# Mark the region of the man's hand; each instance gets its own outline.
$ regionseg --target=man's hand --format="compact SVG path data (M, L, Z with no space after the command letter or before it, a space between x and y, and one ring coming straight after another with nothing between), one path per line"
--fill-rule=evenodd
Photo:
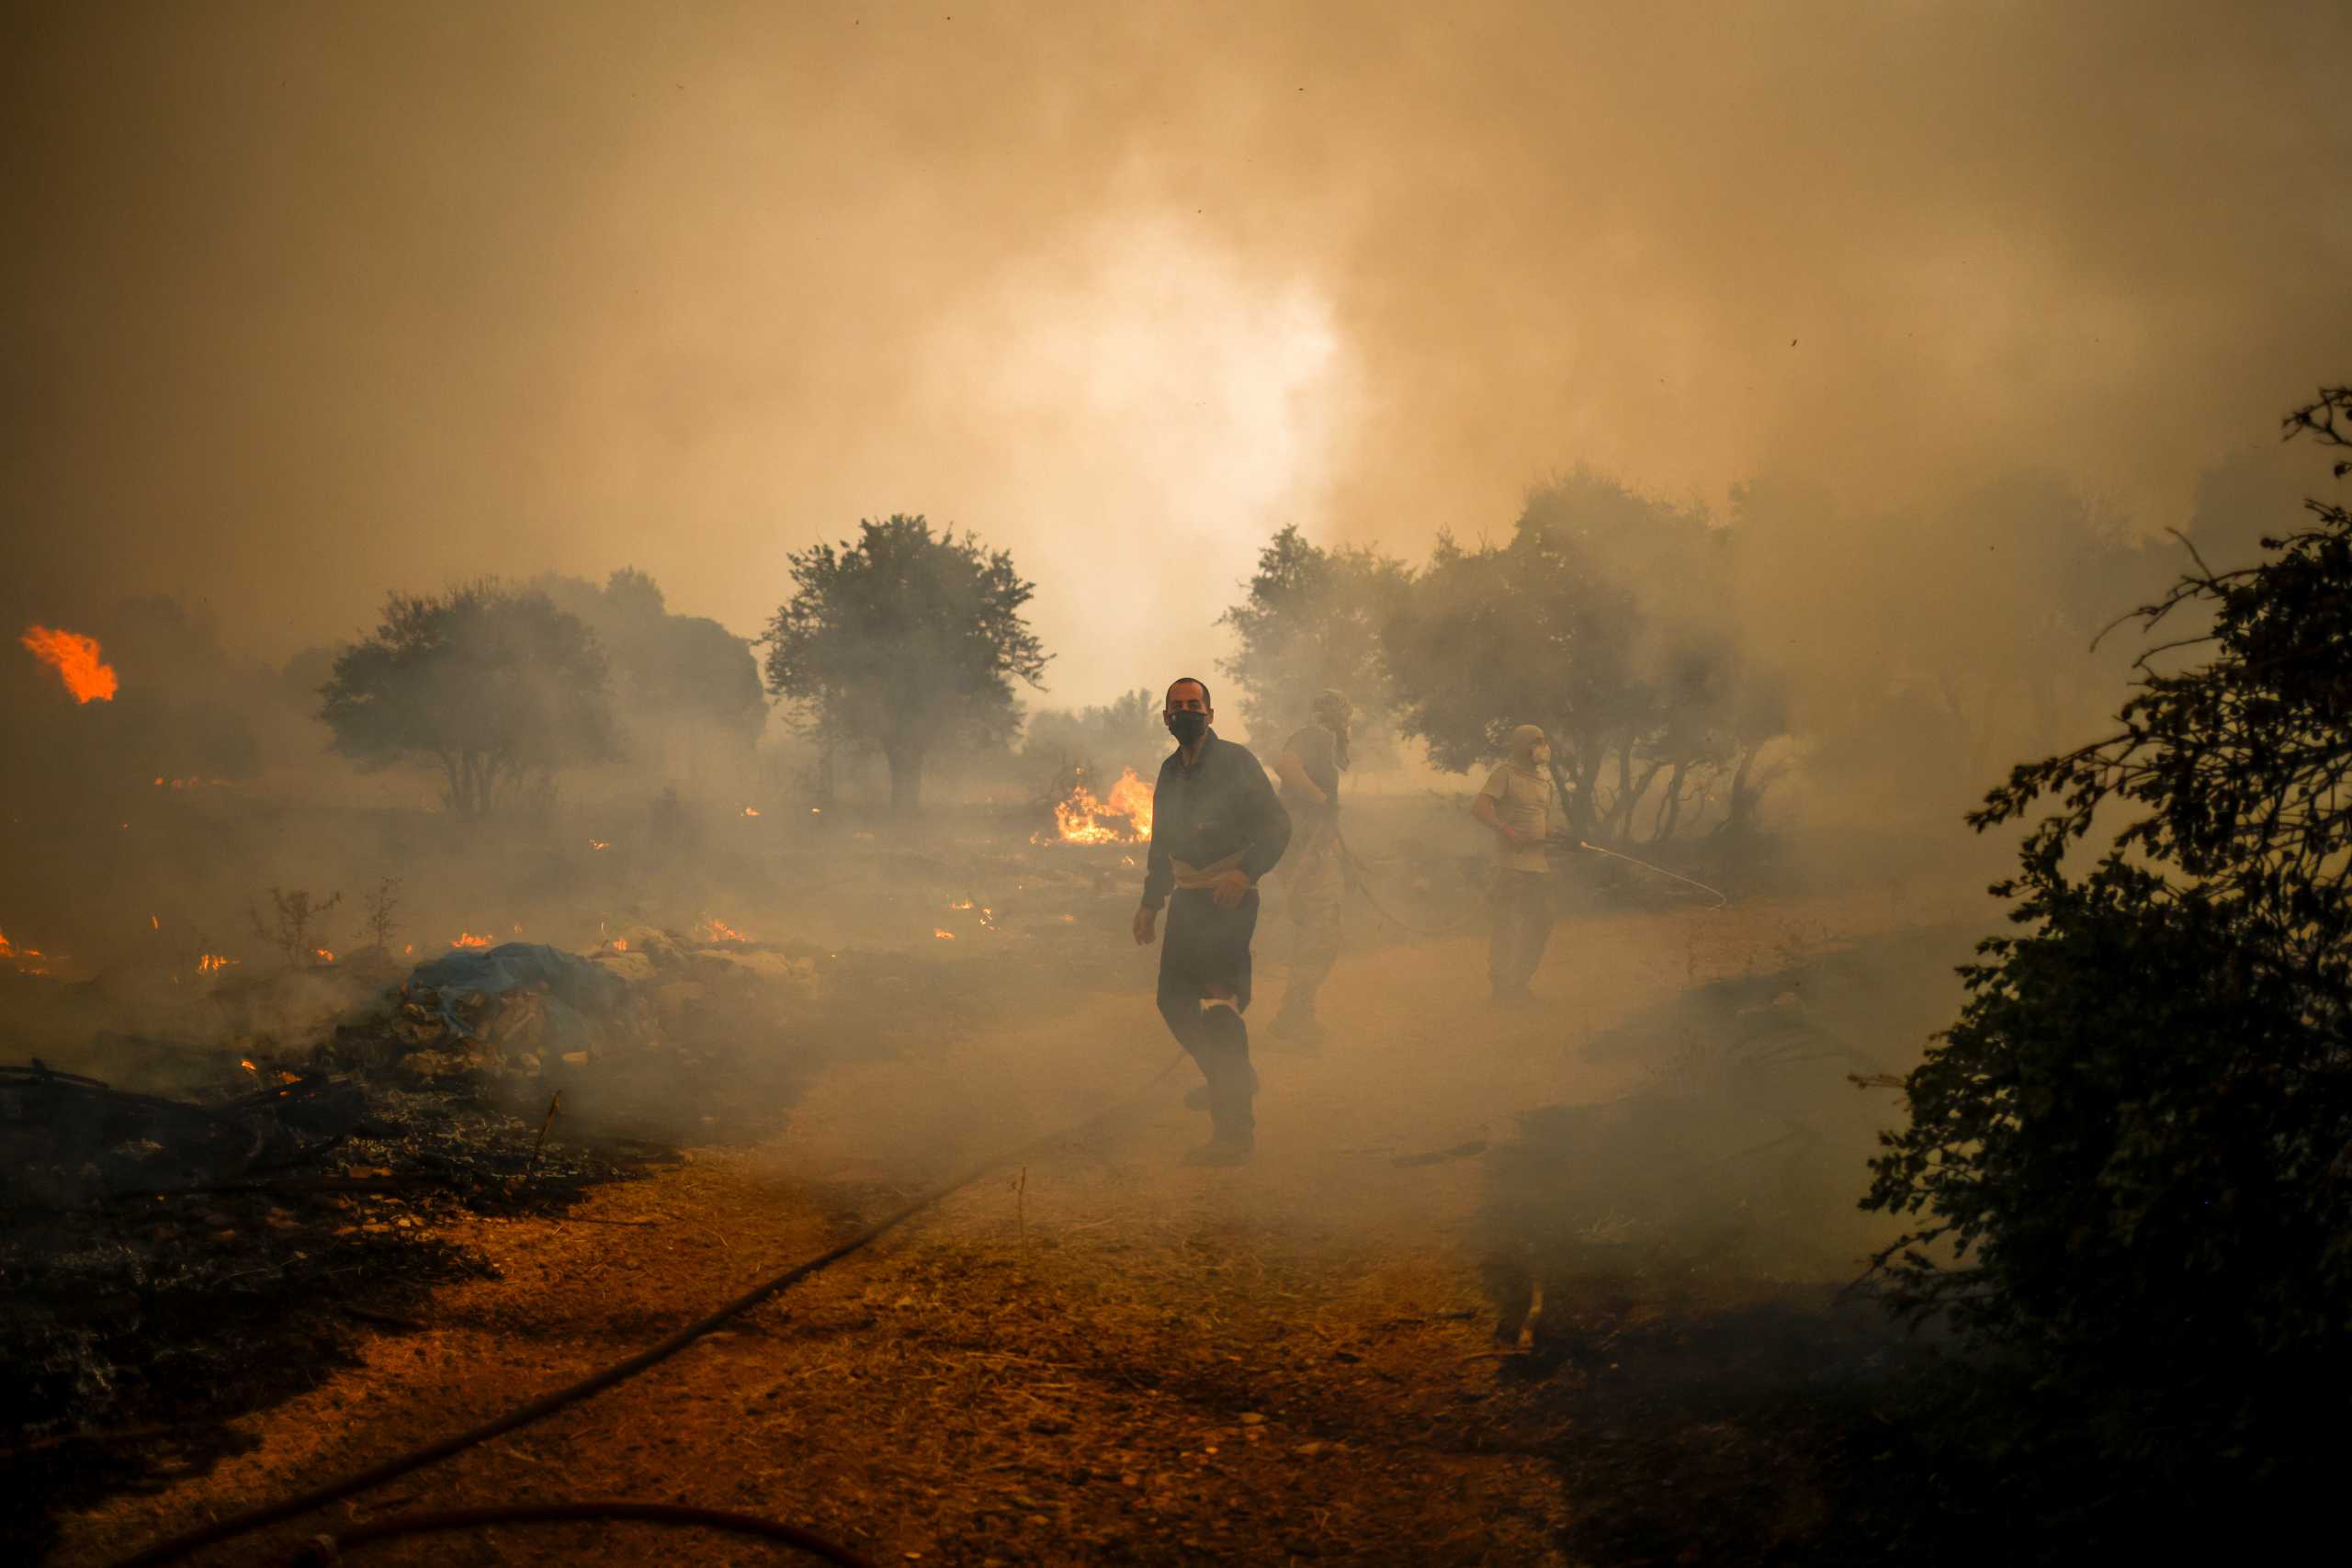
M1132 927L1135 942L1140 946L1148 946L1155 940L1156 932L1157 911L1149 907L1139 907L1133 919Z
M1251 881L1243 872L1234 868L1222 874L1211 884L1213 903L1221 909L1237 908L1252 888Z

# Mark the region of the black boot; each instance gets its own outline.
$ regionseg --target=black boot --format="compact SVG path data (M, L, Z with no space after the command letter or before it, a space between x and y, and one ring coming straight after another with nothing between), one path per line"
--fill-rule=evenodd
M1212 1098L1209 1087L1205 1082L1187 1091L1183 1100L1184 1107L1189 1111L1204 1111L1211 1108ZM1260 1086L1260 1082L1253 1065L1247 1069L1250 1091L1254 1096Z
M1254 1151L1254 1110L1255 1075L1249 1059L1248 1030L1238 1013L1227 1007L1204 1009L1203 1019L1204 1047L1202 1058L1213 1131L1210 1142L1186 1155L1187 1165L1230 1166L1245 1162Z

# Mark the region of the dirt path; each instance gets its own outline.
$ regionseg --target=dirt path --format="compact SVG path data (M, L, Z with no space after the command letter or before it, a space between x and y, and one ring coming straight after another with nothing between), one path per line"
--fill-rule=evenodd
M1398 1167L1395 1156L1510 1135L1521 1109L1615 1093L1624 1072L1580 1063L1578 1042L1638 1009L1856 926L1857 908L1786 904L1744 911L1619 917L1565 928L1539 987L1564 1001L1542 1012L1494 1013L1483 1001L1483 952L1464 940L1355 957L1328 995L1331 1041L1318 1056L1261 1054L1261 1159L1244 1171L1191 1171L1174 1162L1203 1129L1177 1102L1188 1068L1118 1122L978 1183L891 1239L620 1389L334 1511L345 1521L418 1508L587 1496L702 1503L790 1518L888 1562L1555 1562L1568 1499L1546 1448L1567 1439L1557 1417L1501 1385L1476 1273L1480 1161ZM566 1222L480 1223L469 1235L503 1276L444 1291L426 1330L373 1340L363 1365L244 1423L253 1449L152 1496L122 1497L67 1524L56 1563L96 1563L164 1532L347 1472L477 1421L626 1354L849 1228L958 1161L1037 1137L1133 1092L1171 1053L1146 997L1149 956L1138 954L1133 993L1058 995L979 1035L827 1075L768 1145L700 1153L685 1169L607 1191ZM633 1525L487 1530L366 1548L358 1558L387 1563L778 1562L779 1553L723 1539ZM218 1563L277 1561L321 1521L199 1558Z

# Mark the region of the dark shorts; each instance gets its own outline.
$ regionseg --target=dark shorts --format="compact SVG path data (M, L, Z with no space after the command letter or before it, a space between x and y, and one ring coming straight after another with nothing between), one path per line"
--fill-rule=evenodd
M1212 986L1229 989L1240 1008L1247 1010L1251 989L1251 943L1261 902L1253 888L1235 908L1219 908L1207 890L1177 889L1168 902L1158 986L1160 1002L1200 1000Z

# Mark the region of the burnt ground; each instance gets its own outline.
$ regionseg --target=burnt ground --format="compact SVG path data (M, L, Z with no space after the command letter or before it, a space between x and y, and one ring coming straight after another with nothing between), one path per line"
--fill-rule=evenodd
M1855 1105L1842 1059L1783 1064L1804 987L1770 983L1884 921L1884 906L1822 901L1589 916L1562 927L1533 1012L1488 1009L1479 944L1459 938L1354 953L1326 997L1332 1037L1319 1055L1262 1052L1261 1157L1244 1171L1187 1170L1175 1159L1201 1133L1170 1077L1121 1117L974 1184L891 1238L617 1390L292 1528L213 1551L205 1562L275 1562L320 1528L413 1509L585 1496L695 1502L790 1518L889 1562L1863 1561L1915 1529L1878 1506L1908 1443L1882 1393L1916 1351L1838 1289L1874 1236L1823 1168L1861 1174L1843 1121L1682 1163L1709 1175L1669 1205L1523 1214L1525 1173L1548 1181L1535 1108L1606 1102L1719 1072L1708 1039L1758 1041L1772 1070L1811 1073L1820 1104ZM1148 953L1096 990L1039 970L898 1012L901 1048L828 1065L774 1135L595 1191L564 1216L452 1215L437 1232L491 1270L444 1283L303 1391L234 1422L243 1450L67 1515L51 1562L99 1563L160 1534L352 1471L484 1418L635 1350L978 1155L1040 1136L1135 1093L1172 1055L1149 1009ZM770 1562L766 1548L644 1526L495 1529L364 1548L382 1562ZM1822 1033L1905 1066L1917 1033L1856 1041L1886 1020L1821 1007ZM1495 1333L1517 1278L1542 1293L1529 1327L1505 1344Z

